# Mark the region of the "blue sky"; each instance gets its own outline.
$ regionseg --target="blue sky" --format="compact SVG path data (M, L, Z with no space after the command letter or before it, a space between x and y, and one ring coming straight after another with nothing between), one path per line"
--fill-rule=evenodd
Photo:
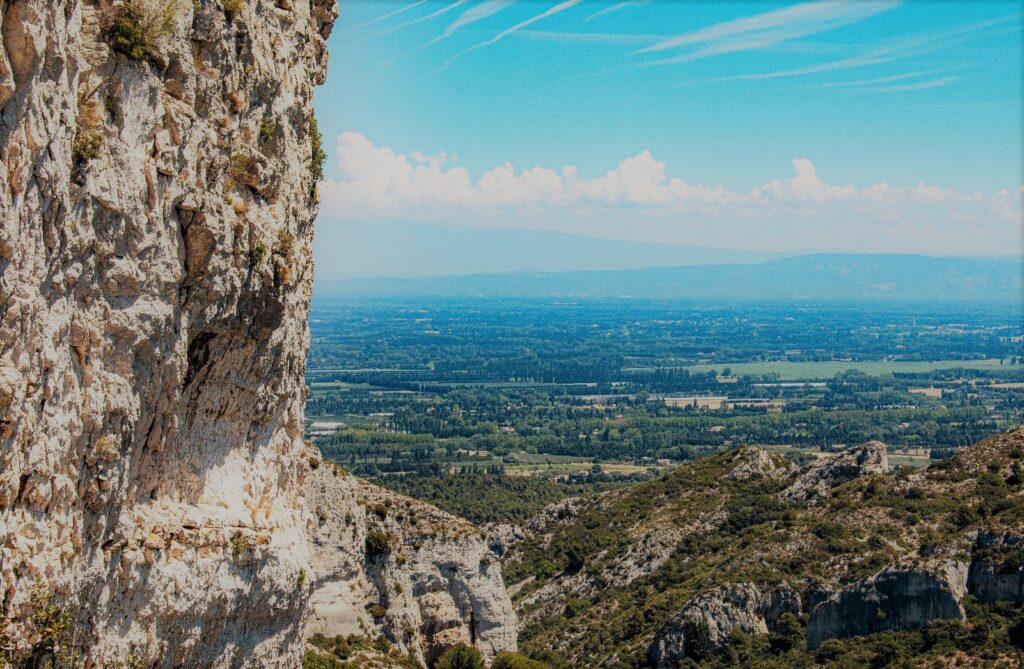
M316 108L330 151L320 247L338 243L347 234L365 234L374 221L554 231L613 239L778 251L831 250L985 254L1020 251L1022 3L870 2L780 3L568 0L561 2L347 0L332 36L329 82L318 91Z

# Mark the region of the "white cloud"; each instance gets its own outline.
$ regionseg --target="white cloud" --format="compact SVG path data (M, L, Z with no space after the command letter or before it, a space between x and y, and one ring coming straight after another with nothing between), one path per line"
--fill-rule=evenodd
M358 27L361 28L369 26L403 13L423 4L424 4L429 0L417 0L417 1L399 8L398 9L377 17L364 23Z
M699 46L699 49L654 61L658 64L680 63L733 52L767 48L786 41L851 24L896 7L899 3L862 0L826 0L819 2L810 2L724 22L679 35L641 49L636 53L651 53Z
M796 248L828 248L827 244L861 244L861 250L914 250L955 253L1005 252L1019 241L1021 193L1002 190L990 195L966 193L922 182L909 186L895 186L882 182L863 187L825 182L809 158L792 159L792 174L743 193L723 185L705 185L669 175L666 166L647 149L625 159L602 176L586 179L576 166L518 168L506 162L485 171L477 179L443 152L429 156L415 151L401 153L376 145L360 133L346 132L337 138L338 180L329 179L321 185L324 216L348 219L381 218L527 227L578 232L589 225L630 237L632 229L668 241L690 233L687 243L730 244L745 247L774 248L788 244Z
M511 5L512 0L488 0L462 12L457 19L447 26L443 33L429 42L431 44L451 37L455 32L464 27L471 24L487 18L497 13Z
M392 33L407 27L429 21L450 11L466 3L469 0L457 0L427 15L401 23L378 33L374 36L381 36Z
M767 80L785 77L804 76L841 70L867 67L913 56L931 53L958 44L984 38L994 33L988 29L996 28L995 35L1003 31L1004 24L1020 20L1020 14L1012 14L1006 16L961 26L953 29L937 32L901 36L877 47L873 47L861 54L850 57L807 66L765 72L719 77L718 81L743 80ZM954 81L942 81L939 85L947 85Z
M946 86L954 83L960 80L961 76L950 76L926 81L904 84L881 86L872 87L860 89L855 89L864 92L880 93L891 92L902 92L931 89Z
M582 2L582 0L565 0L555 6L550 8L543 12L502 31L490 39L480 44L479 46L484 46L493 44L525 27L568 9Z
M589 21L609 14L614 13L633 6L644 4L647 0L630 0L620 2L610 5L587 16L584 20Z
M578 5L583 0L562 0L564 1L530 18L518 23L507 29L503 30L490 39L478 43L456 54L447 60L442 69L446 68L457 59L473 51L492 45L525 27Z

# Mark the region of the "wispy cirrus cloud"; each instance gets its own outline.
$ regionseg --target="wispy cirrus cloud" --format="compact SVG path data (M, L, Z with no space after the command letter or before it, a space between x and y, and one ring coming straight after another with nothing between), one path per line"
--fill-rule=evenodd
M542 12L516 24L511 27L501 31L491 38L482 42L476 44L454 55L445 62L441 69L445 69L450 66L453 62L465 55L474 51L492 45L505 38L532 24L571 8L581 3L583 0L564 0L564 1Z
M595 222L627 231L633 226L662 225L667 235L689 227L701 230L701 240L727 243L722 231L770 249L780 232L823 244L855 225L859 238L875 243L891 238L892 244L938 243L937 234L950 251L997 252L1018 242L1021 207L1020 192L964 193L925 182L900 187L881 182L866 186L830 183L821 177L812 161L803 157L791 161L792 173L745 191L693 182L669 174L667 166L647 149L626 158L602 175L585 179L577 166L516 168L509 163L498 164L474 178L466 168L454 164L444 152L433 156L399 152L377 145L359 133L345 132L337 138L339 180L329 179L321 185L324 216L355 220L392 219L459 222L467 224L558 229L560 225L584 225Z
M584 20L589 21L635 6L645 4L651 0L630 0L628 1L618 2L588 15Z
M853 0L826 0L806 3L728 21L678 35L638 50L636 54L658 53L673 50L686 50L682 53L653 60L649 64L667 64L687 62L724 54L770 47L783 42L837 28L857 22L899 6L897 1Z
M479 5L475 5L461 13L453 22L446 27L442 34L431 40L428 44L433 44L449 38L457 31L466 26L490 17L506 8L512 4L512 0L487 0Z
M491 45L520 30L532 24L564 11L581 3L583 0L562 0L564 1L530 18L520 22L500 32L496 35L477 46L486 46Z
M377 33L373 36L381 36L395 32L404 28L419 24L431 20L451 11L468 2L468 0L456 0L427 15L407 21Z
M430 0L416 0L418 1L403 6L396 10L374 18L356 27L360 28L375 24L406 12L426 3Z
M811 89L834 88L852 88L890 83L891 82L917 78L932 75L943 71L944 70L932 69L897 74L869 79L850 80L826 82L820 84L804 87Z
M942 87L950 85L960 80L961 76L947 76L949 77L938 78L920 82L871 87L855 89L861 92L882 93L924 90Z
M750 73L718 78L719 81L749 80L763 80L810 75L841 70L865 67L930 53L965 42L984 37L990 33L985 31L1020 20L1021 14L1017 13L962 26L949 30L905 36L883 45L871 47L859 55L800 67L783 69L758 73Z
M632 33L575 32L530 30L521 30L519 35L530 39L568 43L620 44L634 45L653 42L664 38L664 35Z

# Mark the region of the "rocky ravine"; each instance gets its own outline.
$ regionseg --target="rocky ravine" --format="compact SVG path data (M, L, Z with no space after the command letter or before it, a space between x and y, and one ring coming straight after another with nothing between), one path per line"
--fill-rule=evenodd
M0 64L0 614L0 655L29 663L76 658L93 667L298 666L314 574L307 532L322 533L303 498L309 457L302 455L303 374L308 344L307 318L312 277L310 244L317 207L318 135L312 118L312 90L326 76L326 38L338 11L333 0L11 0L2 4ZM387 579L417 590L401 605L429 639L462 634L448 615L473 610L482 644L500 649L512 633L494 629L472 579L453 576L436 616L421 602L433 586L393 563ZM39 616L48 601L57 607L58 633L41 633ZM452 548L478 568L479 557L466 542ZM458 562L431 558L441 572ZM438 539L428 553L447 550Z

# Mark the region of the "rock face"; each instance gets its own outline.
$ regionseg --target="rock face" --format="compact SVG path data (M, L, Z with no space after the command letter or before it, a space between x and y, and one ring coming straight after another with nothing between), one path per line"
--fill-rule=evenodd
M963 620L965 616L956 587L935 572L911 569L888 569L869 579L844 588L812 610L807 629L807 648L815 648L827 639L852 637L889 630L917 629L936 619L954 619Z
M971 563L968 579L968 590L982 602L1010 601L1019 604L1024 603L1024 567L1017 565L999 565L981 561L976 561Z
M869 474L885 474L891 471L888 459L886 446L883 442L873 441L846 450L835 456L818 460L802 471L800 475L782 492L782 497L789 501L803 501L825 492L830 488L848 480Z
M964 569L893 569L884 570L869 579L849 585L821 601L816 596L804 596L787 585L769 588L747 583L731 584L703 594L688 604L660 631L648 653L658 669L670 669L687 657L691 641L688 637L695 621L703 621L707 628L711 649L726 645L732 632L737 630L753 634L766 634L775 630L784 613L800 614L806 604L810 613L807 629L807 647L813 649L828 639L854 637L883 631L919 628L936 619L965 619L961 600L964 594Z
M19 656L32 650L31 591L37 582L71 618L73 633L57 645L93 665L162 667L295 666L301 649L297 633L310 589L303 577L309 565L302 483L307 466L301 457L303 382L312 273L310 244L316 208L311 89L326 77L326 37L336 14L335 0L247 0L230 13L219 0L130 0L136 11L171 6L174 20L144 48L112 50L111 31L128 6L119 0L11 0L3 4L0 68L0 605Z
M794 465L780 456L773 456L764 449L747 447L738 450L733 460L733 466L731 470L726 476L729 480L740 481L763 478L772 479L779 479L789 474L795 469Z
M975 550L978 558L971 562L967 578L967 587L970 593L983 602L1010 601L1019 604L1024 603L1024 535L1012 533L997 533L981 532L977 538Z
M327 464L318 467L307 481L307 498L318 520L311 532L314 578L308 634L321 633L327 636L381 632L404 651L428 663L447 648L459 642L475 645L488 660L499 652L516 650L517 623L510 599L503 584L500 565L478 528L435 508L365 483Z
M736 630L752 634L765 634L775 630L779 618L785 613L799 614L801 610L801 598L797 592L785 586L773 589L762 588L750 583L739 583L723 587L698 597L673 618L657 637L649 650L649 654L657 669L673 669L688 656L688 645L693 641L687 638L694 622L701 621L707 626L711 648L718 648L725 645L731 633Z

